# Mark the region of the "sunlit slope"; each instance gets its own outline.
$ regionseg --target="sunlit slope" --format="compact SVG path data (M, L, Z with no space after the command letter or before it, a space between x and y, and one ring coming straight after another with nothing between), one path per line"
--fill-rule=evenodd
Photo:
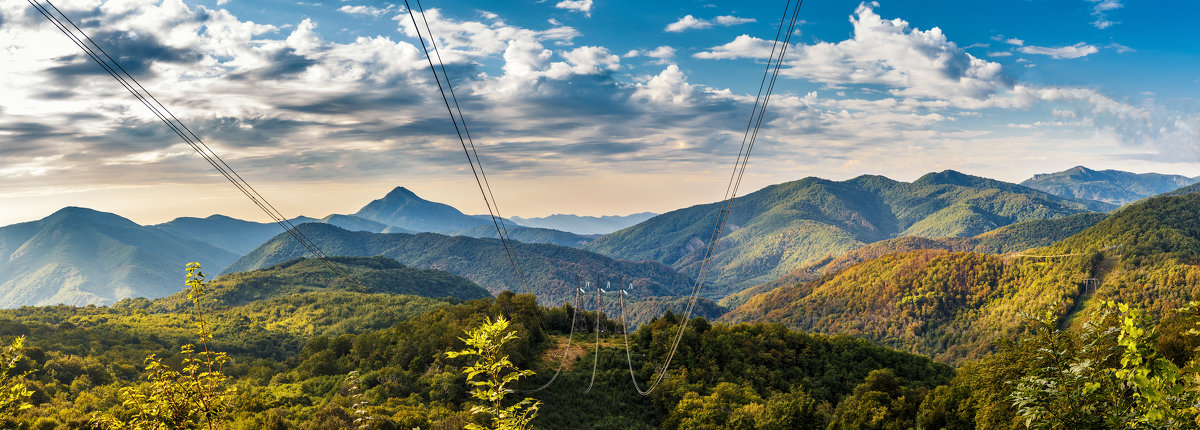
M813 281L791 283L750 298L724 318L734 321L771 321L818 332L850 334L951 362L979 356L995 339L1008 337L1025 316L1050 311L1071 324L1073 316L1103 300L1118 299L1148 311L1154 319L1200 295L1200 218L1200 193L1185 196L1152 198L1123 208L1095 225L1049 246L1015 255L995 255L939 249L886 254L861 261ZM1089 277L1100 284L1094 291L1087 289Z
M1111 209L1111 205L1060 198L1043 192L1008 183L948 171L928 174L910 184L878 176L864 176L840 182L811 178L771 186L735 199L704 295L717 298L779 278L793 270L831 256L837 256L870 243L907 235L935 238L975 236L1016 222L1060 218L1091 211ZM584 248L617 258L660 261L694 277L720 211L719 202L672 211L622 231L598 238Z

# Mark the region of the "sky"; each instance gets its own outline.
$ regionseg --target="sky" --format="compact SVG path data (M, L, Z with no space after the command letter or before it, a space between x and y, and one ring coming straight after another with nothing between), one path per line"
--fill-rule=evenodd
M928 172L950 169L1013 182L1077 166L1200 176L1200 36L1188 19L1200 13L1200 2L1130 2L1126 0L1002 0L987 2L933 0L813 1L805 2L744 181L743 194L764 186L814 176L839 181L871 173L909 182ZM503 216L535 217L558 213L593 215L663 212L722 199L786 1L428 0L422 4ZM350 213L399 185L468 213L487 213L403 2L337 1L61 1L53 3L74 20L286 216ZM39 219L65 206L83 206L120 214L142 224L217 213L263 222L264 215L25 1L0 5L0 225Z

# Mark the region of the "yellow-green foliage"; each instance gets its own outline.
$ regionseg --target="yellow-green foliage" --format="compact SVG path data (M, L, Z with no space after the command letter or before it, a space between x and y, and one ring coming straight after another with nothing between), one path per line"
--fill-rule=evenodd
M1036 258L1009 259L985 254L925 250L887 255L858 264L836 274L808 283L779 288L754 297L725 317L733 321L778 321L806 330L857 335L879 342L953 362L980 356L990 349L991 342L1011 332L1023 314L1054 306L1057 315L1065 315L1070 308L1065 305L1080 294L1083 280L1090 275L1095 255L1082 255L1059 258L1048 263Z
M520 378L534 375L534 371L518 369L501 351L505 343L518 337L516 333L509 330L509 321L501 315L493 321L489 320L476 328L466 331L467 336L461 339L466 345L467 349L446 352L447 358L466 357L476 357L475 363L463 369L463 373L467 375L467 383L475 387L471 392L472 396L484 404L471 407L472 414L483 415L489 425L483 426L473 423L467 425L467 429L474 430L494 429L499 430L522 430L529 427L529 422L536 416L541 403L531 398L525 398L510 406L504 406L504 399L510 390L508 386L517 382ZM482 380L475 380L482 375Z
M10 345L0 352L0 419L10 419L16 413L33 407L28 401L33 393L25 384L24 378L30 371L21 369L19 362L23 357L25 336L18 336L13 339Z
M226 420L226 414L231 399L237 393L237 388L226 384L227 376L222 372L229 359L227 353L210 350L210 341L213 336L206 320L201 301L206 292L207 283L198 263L190 263L187 267L187 298L193 302L195 331L200 343L200 349L189 343L179 348L183 359L179 370L174 369L162 359L153 354L145 358L146 382L135 386L121 388L119 394L125 410L118 416L98 416L97 421L104 427L117 429L202 428L212 430L221 428Z

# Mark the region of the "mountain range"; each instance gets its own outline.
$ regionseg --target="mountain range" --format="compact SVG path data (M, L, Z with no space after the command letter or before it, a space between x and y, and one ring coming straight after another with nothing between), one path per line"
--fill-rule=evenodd
M49 305L61 303L74 305L109 304L126 297L161 297L182 289L178 273L188 262L197 261L209 267L224 267L237 258L237 254L204 242L170 234L154 227L142 226L116 215L78 207L67 207L40 220L0 227L0 307L9 308L24 305Z
M639 296L673 296L685 294L692 285L692 279L656 262L649 261L639 262L622 261L584 250L553 245L512 242L508 246L516 256L526 279L520 279L513 269L505 247L500 240L441 235L433 233L405 234L372 233L360 231L353 232L330 225L310 223L301 225L296 228L329 255L352 256L386 256L410 267L439 269L467 278L495 294L505 290L536 294L547 303L555 303L571 299L579 279L588 280L598 278L616 280L623 277L633 285L629 293ZM308 251L286 234L280 234L228 266L225 274L264 268L303 256Z
M555 214L545 217L524 218L520 217L510 217L511 220L523 226L553 229L584 235L601 235L611 233L632 226L649 219L658 214L650 212L644 212L623 216L583 216L568 214Z
M1062 232L1099 220L1102 216L1071 218L1071 214L1111 211L1115 204L1055 195L1014 184L944 170L907 183L870 175L842 182L811 178L770 186L736 200L704 295L713 299L731 296L723 304L734 307L778 280L808 278L857 259L838 258L849 251L864 248L855 258L878 255L882 250L937 248L955 251L1003 252L1048 244ZM0 265L1 306L54 303L107 303L128 296L158 297L170 293L175 270L187 261L199 260L211 271L220 271L242 254L258 264L243 264L229 269L260 267L302 255L259 247L264 244L279 247L280 226L215 215L204 218L184 217L153 226L140 226L119 216L78 208L68 208L44 219L0 228ZM512 240L584 248L619 260L655 260L685 274L696 274L718 207L709 203L658 215L644 213L621 217L583 217L563 214L542 218L515 218L506 226ZM451 206L426 200L400 186L352 214L333 214L320 219L299 216L290 223L324 223L344 230L369 234L431 232L480 238L498 238L489 217L466 215ZM1096 172L1080 167L1060 174L1040 175L1030 181L1069 180L1143 195L1187 178L1111 171ZM552 282L547 291L559 291L574 257L612 269L616 263L598 264L599 255L558 250L533 253L554 256L531 265L532 278ZM653 287L641 296L671 295L691 279L646 266L634 270ZM508 259L464 251L467 247L493 242L443 238L425 239L426 245L504 263ZM489 264L472 278L494 291L519 288L520 282L497 275L502 266ZM1061 218L1070 225L1027 224L1040 235L1040 241L1002 229L990 236L980 234L1023 221ZM517 224L549 225L580 231L598 231L648 217L644 222L601 237ZM467 257L457 260L435 252L423 258L467 273ZM592 270L605 276L620 276L619 270ZM415 261L416 252L404 251L406 261ZM503 248L479 245L495 252ZM1172 192L1182 194L1195 185ZM939 240L928 244L919 238Z
M880 176L862 176L841 182L812 178L769 186L734 200L719 247L714 254L710 283L703 295L717 299L755 285L771 281L805 265L883 240L904 236L935 238L972 236L1021 221L1059 218L1087 212L1112 210L1116 206L1101 202L1064 198L1024 186L948 171L927 174L909 184ZM719 202L667 212L635 226L601 237L584 248L625 260L655 260L671 266L685 274L696 276L721 207Z
M1191 177L1153 173L1140 174L1115 170L1092 170L1082 166L1077 166L1061 172L1036 175L1020 183L1022 185L1065 197L1093 200L1122 205L1148 197L1172 191L1181 187L1200 182L1200 177Z

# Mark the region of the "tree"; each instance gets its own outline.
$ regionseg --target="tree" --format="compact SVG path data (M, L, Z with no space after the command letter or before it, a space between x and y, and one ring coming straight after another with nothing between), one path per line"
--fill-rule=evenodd
M136 387L123 387L118 394L131 417L127 422L112 416L99 417L97 421L101 426L120 429L201 428L215 430L220 428L230 399L236 392L236 387L225 387L227 378L222 369L229 359L226 353L211 351L209 344L212 334L205 319L200 300L205 294L208 283L198 262L186 265L187 274L188 298L193 302L196 330L201 346L199 352L193 344L182 345L180 351L183 358L180 370L175 370L154 354L149 355L145 360L148 381Z
M0 418L11 418L17 412L27 409L32 406L28 401L33 392L29 390L23 379L30 371L20 372L17 364L23 356L24 335L14 338L11 344L0 352Z
M472 397L484 401L483 405L471 407L472 415L485 415L491 425L487 427L472 423L467 425L468 430L521 430L529 428L529 423L536 415L541 402L530 398L526 398L508 407L503 407L504 399L509 390L506 386L523 377L535 375L533 371L519 369L500 351L505 343L518 337L516 333L508 330L510 322L502 316L493 321L488 319L478 328L466 330L467 337L460 339L467 345L467 349L445 353L450 358L464 356L477 358L474 364L463 369L463 373L467 375L467 383L475 387L471 392ZM475 380L480 376L484 376L482 380Z

